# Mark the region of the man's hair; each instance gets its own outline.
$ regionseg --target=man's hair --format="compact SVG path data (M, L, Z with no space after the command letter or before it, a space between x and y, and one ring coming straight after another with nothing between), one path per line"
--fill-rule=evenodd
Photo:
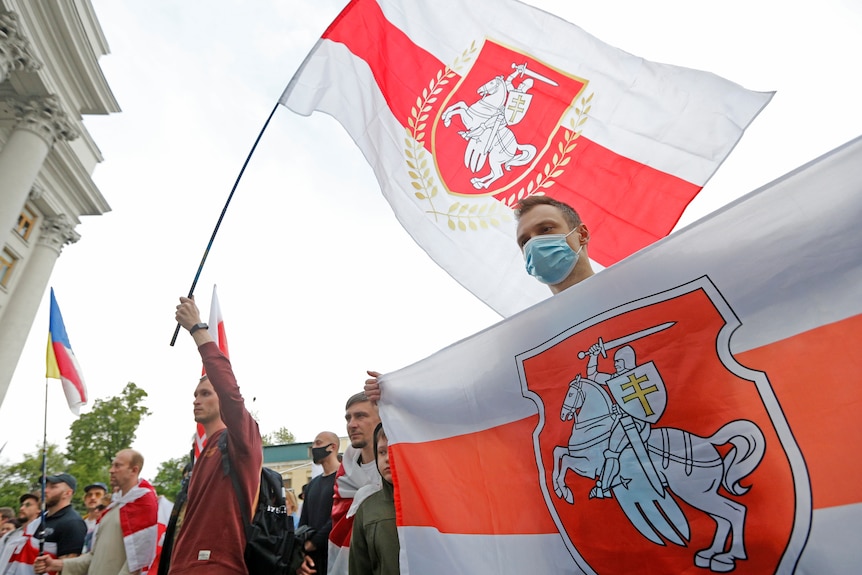
M130 465L138 468L139 472L143 469L144 460L142 454L137 451L132 449L127 449L130 456Z
M10 507L0 507L0 517L4 520L8 519L12 519L16 516L14 510Z
M546 205L554 207L560 210L572 230L580 225L582 221L579 215L572 207L565 203L543 195L534 195L523 199L516 205L515 212L515 216L518 220L525 214L537 206Z
M353 405L357 403L366 402L370 401L364 392L360 392L355 394L348 399L345 408L346 411L348 409Z

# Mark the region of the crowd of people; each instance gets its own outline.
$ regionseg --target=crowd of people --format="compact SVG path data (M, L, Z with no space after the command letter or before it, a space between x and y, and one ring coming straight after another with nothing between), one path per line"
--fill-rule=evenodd
M11 508L0 508L0 575L32 575L51 572L69 575L136 575L148 572L161 575L248 575L245 562L246 526L242 518L253 516L259 488L263 445L256 421L247 410L228 358L219 350L193 299L181 297L175 313L176 321L192 335L206 371L194 390L193 417L206 431L207 443L188 473L174 513L168 526L159 525L157 496L152 486L140 476L144 457L130 448L116 453L110 468L110 486L97 482L85 487L83 499L87 512L83 519L71 506L78 482L68 472L45 477L44 513L38 493L22 493L17 518ZM295 574L397 575L399 571L399 548L395 511L395 492L388 458L388 439L376 407L383 392L377 371L369 371L364 390L348 398L345 407L346 429L350 445L339 455L340 438L332 431L319 432L311 447L312 460L324 470L303 489L301 514L292 493L286 492L286 507L295 520L304 556ZM594 274L587 253L589 231L572 207L544 196L531 196L518 205L517 242L525 256L526 271L549 286L554 295ZM226 464L237 472L234 477L225 472Z
M0 540L0 572L4 575L32 575L45 573L86 574L138 574L147 571L156 561L158 530L158 503L154 488L139 476L144 463L141 454L131 449L124 449L115 454L109 470L111 489L99 482L85 486L83 501L87 512L84 518L71 505L78 486L76 478L67 472L46 476L44 480L44 512L40 494L32 492L22 493L17 518L4 519L13 511L9 508L3 509L5 532Z

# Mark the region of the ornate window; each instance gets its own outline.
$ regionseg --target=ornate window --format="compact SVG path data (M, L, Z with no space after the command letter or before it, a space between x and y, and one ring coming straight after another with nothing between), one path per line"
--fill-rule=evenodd
M34 211L29 208L30 207L25 206L18 218L18 222L15 230L18 235L25 240L27 240L34 227L37 217Z
M0 252L0 286L6 287L12 275L15 266L19 258L14 255L8 248L4 248L2 252Z

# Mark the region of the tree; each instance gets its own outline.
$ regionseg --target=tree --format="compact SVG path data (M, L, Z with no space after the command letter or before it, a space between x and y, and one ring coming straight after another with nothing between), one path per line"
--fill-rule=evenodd
M81 486L97 481L105 482L112 459L117 452L130 447L136 436L136 432L142 418L150 413L149 409L142 405L142 401L147 397L147 393L130 381L119 396L95 400L91 411L81 416L72 424L68 438L67 456L71 463L69 470L76 478Z
M152 483L158 494L166 496L169 500L174 500L180 490L184 471L190 461L189 454L167 460L159 465L156 475Z
M0 466L0 506L9 506L16 510L19 506L19 497L26 492L36 491L41 489L40 479L42 474L42 446L38 445L33 453L25 454L22 462ZM65 471L69 463L57 444L49 443L47 447L47 474L53 474Z
M281 428L274 432L262 435L262 441L263 445L280 445L294 443L296 442L295 435L286 428L283 425Z

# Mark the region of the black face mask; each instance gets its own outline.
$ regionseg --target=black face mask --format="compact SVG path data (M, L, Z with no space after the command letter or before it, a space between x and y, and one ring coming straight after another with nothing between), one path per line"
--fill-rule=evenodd
M315 464L318 464L322 461L329 455L328 447L333 444L329 444L321 447L311 447L312 459Z

